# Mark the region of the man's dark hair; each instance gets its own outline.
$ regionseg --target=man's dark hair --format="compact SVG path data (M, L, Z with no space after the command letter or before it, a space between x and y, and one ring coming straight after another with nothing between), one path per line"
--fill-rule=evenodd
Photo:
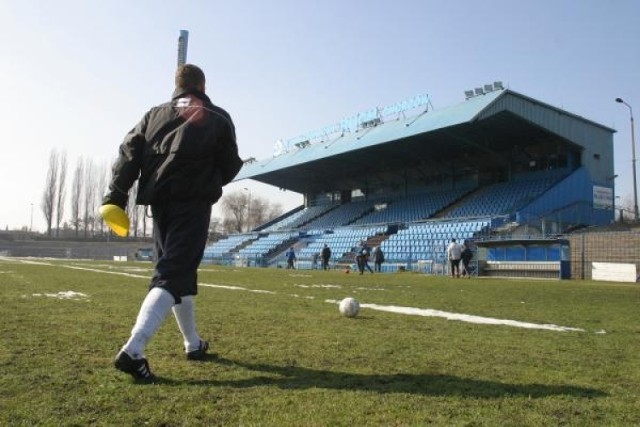
M198 67L192 64L185 64L178 67L175 76L175 84L176 88L191 90L189 89L196 89L201 90L204 86L206 81L204 72Z

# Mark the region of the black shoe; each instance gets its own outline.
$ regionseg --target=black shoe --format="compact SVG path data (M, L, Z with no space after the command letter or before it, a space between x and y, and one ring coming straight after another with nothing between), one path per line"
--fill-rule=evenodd
M206 354L209 349L209 344L207 341L203 341L201 340L199 344L199 348L196 350L190 351L186 353L186 356L188 360L203 360L206 356Z
M120 351L117 355L114 361L114 366L121 371L132 375L135 379L147 381L154 381L156 378L150 370L148 362L145 358L139 359L134 359L124 351Z

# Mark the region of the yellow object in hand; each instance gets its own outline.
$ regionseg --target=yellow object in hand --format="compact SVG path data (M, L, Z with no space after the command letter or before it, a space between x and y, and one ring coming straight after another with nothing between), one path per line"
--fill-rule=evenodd
M105 204L100 207L99 211L107 226L117 235L121 237L125 237L128 235L130 223L129 218L124 210L118 206L113 204Z

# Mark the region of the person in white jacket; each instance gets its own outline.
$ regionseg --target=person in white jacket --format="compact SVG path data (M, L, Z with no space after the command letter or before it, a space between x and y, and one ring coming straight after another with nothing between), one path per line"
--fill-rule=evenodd
M460 269L459 265L461 257L462 249L460 245L456 241L456 239L452 239L450 243L447 248L447 255L450 262L451 269L451 273L452 277L456 278L456 277L460 278Z

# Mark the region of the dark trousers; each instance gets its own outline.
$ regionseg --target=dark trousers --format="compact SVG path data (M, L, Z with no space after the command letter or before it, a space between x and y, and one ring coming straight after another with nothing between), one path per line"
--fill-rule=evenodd
M365 267L371 273L373 273L373 271L368 263L368 259L365 257L363 261L363 272Z
M469 260L462 260L463 268L462 274L463 276L467 275L471 275L470 274L469 266L470 262Z
M192 201L171 202L152 206L154 238L158 260L151 281L150 288L157 287L162 287L172 294L177 304L181 302L181 296L197 295L197 270L203 255L208 235L211 211L211 206L210 202Z
M370 266L369 266L367 257L363 256L356 256L356 260L358 268L361 274L364 273L365 268L369 270L372 274L374 272L373 271Z
M460 264L460 259L452 259L450 260L451 266L451 275L454 277L458 276L459 278L460 273L459 262Z

